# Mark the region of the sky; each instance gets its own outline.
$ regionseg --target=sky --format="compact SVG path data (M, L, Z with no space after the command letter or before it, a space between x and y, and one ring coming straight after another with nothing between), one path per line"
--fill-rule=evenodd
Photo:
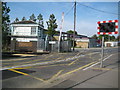
M67 32L65 31L72 30L73 30L74 26L74 9L72 8L74 4L74 2L9 2L8 1L7 6L9 6L11 10L10 13L9 12L11 22L13 22L17 16L18 17L20 21L24 15L25 16L27 20L33 14L35 14L36 18L39 14L42 14L43 15L44 23L44 27L47 28L46 20L47 21L48 21L51 14L54 14L56 19L57 19L57 23L58 27L57 30L60 30L61 21L62 17L62 12L64 12L64 18L63 27L62 31ZM79 34L89 36L93 36L91 35L97 34L97 22L99 21L116 20L118 19L118 2L77 2L76 19L76 30L78 33ZM105 12L103 12L97 11L100 10L101 10ZM90 9L92 8L90 7L94 8L94 9ZM99 9L97 10L94 10L96 9Z

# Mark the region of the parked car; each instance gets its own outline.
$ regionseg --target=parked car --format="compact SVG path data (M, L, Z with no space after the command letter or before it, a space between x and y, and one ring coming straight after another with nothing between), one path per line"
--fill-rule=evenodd
M99 44L97 44L96 47L101 47L101 45Z

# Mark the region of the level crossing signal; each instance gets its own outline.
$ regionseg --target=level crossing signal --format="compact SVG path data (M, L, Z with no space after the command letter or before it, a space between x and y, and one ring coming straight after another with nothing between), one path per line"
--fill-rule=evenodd
M97 26L98 24L97 29L98 29L97 34L105 35L114 34L118 34L118 20L111 20L107 21L101 21L97 22Z

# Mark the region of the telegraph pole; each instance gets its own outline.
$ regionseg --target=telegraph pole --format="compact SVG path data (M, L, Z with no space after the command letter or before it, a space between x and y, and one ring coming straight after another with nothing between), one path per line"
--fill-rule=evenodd
M64 19L64 11L62 14L61 26L60 27L60 32L58 44L58 52L62 51L61 50L60 46L61 48L61 43L62 31Z
M74 27L73 40L73 50L74 52L75 42L75 37L76 25L76 0L75 0L74 5Z

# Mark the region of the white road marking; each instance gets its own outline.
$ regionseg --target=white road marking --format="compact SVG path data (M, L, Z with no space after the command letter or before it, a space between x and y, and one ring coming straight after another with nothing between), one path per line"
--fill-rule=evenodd
M69 58L61 60L53 61L43 62L31 64L21 65L17 66L7 67L0 68L0 70L4 70L17 68L21 68L30 66L43 65L52 64L62 62L69 61L73 61L75 59L86 56L84 55L78 55L77 53L77 55L71 58ZM93 52L95 53L91 53L91 54L100 53L98 52ZM90 54L85 54L88 55Z
M83 71L88 69L100 63L101 62L98 62L90 66L83 69ZM110 55L106 58L102 61L104 61L111 57L112 56L114 55L112 54Z
M0 68L0 70L4 70L16 68L25 67L39 65L43 65L56 63L60 62L71 61L78 58L86 56L84 55L80 55L78 56L74 56L74 57L61 60L56 61L44 62L37 63L31 64L22 65L18 66L14 66L10 67Z

